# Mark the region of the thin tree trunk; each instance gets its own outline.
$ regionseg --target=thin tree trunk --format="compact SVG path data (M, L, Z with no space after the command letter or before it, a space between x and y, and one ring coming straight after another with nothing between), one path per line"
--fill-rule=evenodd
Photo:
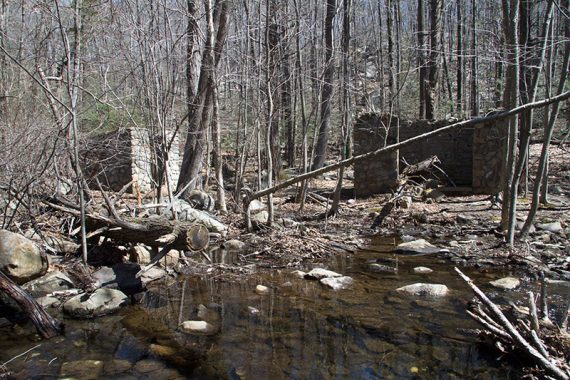
M333 91L334 68L333 24L336 11L336 0L327 0L325 23L324 22L325 49L325 65L321 95L321 110L319 132L315 151L315 155L312 167L313 170L323 167L325 162L328 149L327 148L330 131L331 106Z
M470 85L471 93L471 116L479 116L479 96L478 73L477 46L476 18L477 9L476 6L476 0L472 0L472 13L471 26L472 30L471 41L471 87Z
M417 5L417 22L418 28L417 32L418 46L418 56L419 78L419 119L425 119L426 93L426 78L425 41L424 18L424 0L418 0Z
M464 73L463 68L463 27L462 4L462 0L457 0L457 52L456 50L457 58L456 78L457 84L456 97L457 111L460 118L463 114L463 77Z
M441 47L441 42L440 38L441 32L442 11L443 7L442 0L430 0L430 50L428 68L428 79L426 89L426 119L434 119L436 115L436 98L439 74L439 58Z

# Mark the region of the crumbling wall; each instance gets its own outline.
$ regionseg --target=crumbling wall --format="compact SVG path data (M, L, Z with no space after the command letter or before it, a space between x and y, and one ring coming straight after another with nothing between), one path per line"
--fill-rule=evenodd
M157 164L160 160L162 147L160 143L160 136L156 135L152 136L149 130L144 128L129 128L107 134L90 138L83 151L84 163L84 171L87 177L93 179L97 177L105 188L118 191L130 182L134 180L131 191L145 193L156 187L157 179ZM180 158L179 139L176 135L170 148L168 164L168 172L170 183L173 187L177 183L180 171Z
M369 160L355 163L354 172L355 193L360 196L390 192L398 186L397 175L405 166L399 161L404 160L409 164L414 164L435 155L440 159L442 168L457 187L469 188L472 193L483 194L493 194L499 191L505 140L505 133L501 122L490 125L483 125L472 128L465 128L448 131L402 148L398 151ZM354 155L366 153L397 142L398 121L395 117L390 120L377 114L370 113L359 116L356 120L353 133ZM417 136L456 122L456 120L430 121L399 121L399 141L404 141L412 137Z

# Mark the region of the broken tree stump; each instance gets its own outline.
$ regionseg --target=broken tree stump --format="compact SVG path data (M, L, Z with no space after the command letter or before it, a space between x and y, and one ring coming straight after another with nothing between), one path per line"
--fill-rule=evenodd
M2 272L0 270L0 290L17 303L30 319L42 337L48 339L61 334L63 324L51 316L41 307L33 297L16 284Z

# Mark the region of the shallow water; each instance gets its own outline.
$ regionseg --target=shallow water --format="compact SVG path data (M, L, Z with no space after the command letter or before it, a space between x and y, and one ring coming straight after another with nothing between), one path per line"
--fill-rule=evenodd
M517 378L517 371L480 348L476 339L466 330L478 327L465 313L465 303L472 298L471 292L455 273L450 263L431 256L396 256L390 252L394 246L378 241L373 251L364 251L348 256L339 256L326 267L355 278L353 289L334 292L313 281L296 278L288 270L265 272L234 282L188 277L155 285L137 305L128 307L119 314L90 321L66 320L66 335L43 342L28 330L18 326L0 329L0 364L38 344L38 348L6 365L18 378L55 378L59 377L124 379L135 378L161 379L186 378L271 379L293 378L302 379L494 379ZM442 299L416 298L398 294L393 289L416 282L444 283L451 289L451 294ZM491 289L486 283L508 273L480 273L474 269L465 269L465 273L475 279L488 294L498 300L523 299L526 290L535 289L536 284L526 281L520 290L508 293ZM203 319L216 326L217 332L211 336L194 336L176 329L183 320ZM396 273L370 271L370 262L398 268ZM253 291L258 283L272 288L269 295L260 296ZM435 269L433 274L414 274L413 268L421 265Z

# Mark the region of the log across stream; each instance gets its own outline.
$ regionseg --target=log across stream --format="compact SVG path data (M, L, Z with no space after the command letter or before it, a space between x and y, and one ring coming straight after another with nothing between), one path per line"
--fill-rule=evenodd
M196 377L202 378L443 378L482 379L516 377L517 369L506 361L496 361L496 355L483 349L469 330L480 327L466 315L465 305L474 295L453 270L454 265L430 255L413 257L399 256L397 264L391 246L378 242L373 251L361 251L353 255L341 256L325 264L328 268L352 277L354 282L352 289L334 292L317 282L294 277L290 269L265 271L237 280L188 277L154 285L136 305L130 306L118 314L87 321L65 319L66 331L62 338L44 341L30 353L9 363L9 370L24 379L34 372L56 377L64 375L82 378L98 373L100 378L130 377L155 379ZM538 284L525 278L520 289L513 291L494 290L487 282L511 274L495 272L480 273L476 268L462 268L472 278L494 299L524 302L528 290L537 291ZM33 337L33 329L0 328L0 364L38 344ZM450 289L450 295L440 299L415 298L397 293L393 289L416 282L445 283ZM177 328L183 320L207 320L215 329L211 335L190 335ZM370 270L373 263L399 268L397 273ZM255 288L259 283L271 288L268 295L256 295ZM413 268L418 266L427 266L435 271L430 274L415 274ZM565 289L549 288L553 299Z

